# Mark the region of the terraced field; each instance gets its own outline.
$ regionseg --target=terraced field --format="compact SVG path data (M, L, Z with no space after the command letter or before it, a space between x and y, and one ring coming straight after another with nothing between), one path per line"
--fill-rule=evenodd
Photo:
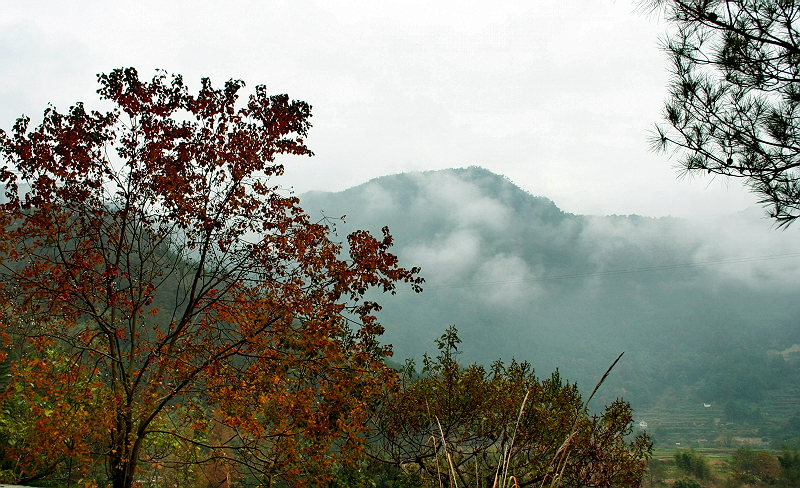
M762 420L748 423L727 422L723 404L716 404L706 407L701 403L676 402L675 405L655 407L636 411L636 424L643 419L647 424L646 431L652 436L657 446L675 446L701 448L706 447L736 447L747 445L757 448L769 447L774 440L781 441L775 437L784 433L785 427L793 416L800 414L800 385L791 385L779 391L768 394L758 406ZM637 425L636 429L641 430Z

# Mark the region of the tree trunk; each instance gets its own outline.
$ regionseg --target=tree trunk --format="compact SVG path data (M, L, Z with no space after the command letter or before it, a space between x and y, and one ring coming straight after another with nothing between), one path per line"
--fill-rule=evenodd
M139 448L141 444L138 438L135 440L131 439L132 421L129 409L125 409L129 411L118 412L117 417L116 427L112 435L112 448L109 458L109 467L111 476L112 488L132 488L134 483L134 478L138 457Z
M112 456L111 463L111 476L112 488L132 488L134 483L134 477L136 465L136 458L129 453L125 457L128 459L117 458L116 456Z

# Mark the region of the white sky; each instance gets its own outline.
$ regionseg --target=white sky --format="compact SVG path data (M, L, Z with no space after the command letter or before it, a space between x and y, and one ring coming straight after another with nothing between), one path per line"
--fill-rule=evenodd
M8 130L21 113L37 118L49 102L64 111L75 101L95 102L96 73L134 65L142 77L151 78L155 67L182 74L193 89L205 75L217 85L235 77L313 104L310 144L316 157L290 161L283 183L296 191L345 189L374 177L404 171L479 165L504 175L533 194L549 197L565 211L584 214L713 215L740 211L757 200L736 182L723 179L677 179L673 159L648 151L648 132L660 117L668 76L667 60L657 43L667 27L660 19L636 12L634 0L432 1L207 0L61 1L25 0L0 3L0 128Z

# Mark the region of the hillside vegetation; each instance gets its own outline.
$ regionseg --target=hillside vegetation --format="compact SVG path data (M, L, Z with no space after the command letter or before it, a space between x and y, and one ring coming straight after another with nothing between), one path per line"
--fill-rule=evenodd
M729 438L749 438L776 443L800 439L800 416L795 387L800 371L800 335L799 318L800 259L796 245L799 229L776 230L757 213L741 212L709 222L696 222L668 217L574 215L560 210L554 202L522 190L507 179L478 167L385 176L339 193L313 192L300 196L310 214L347 218L337 224L342 236L351 228L370 228L386 223L397 237L394 247L402 260L420 265L427 281L425 294L402 294L385 306L379 318L386 327L385 341L394 344L395 358L418 357L447 325L456 324L463 338L464 360L489 363L498 357L531 361L537 371L559 371L582 385L593 385L610 359L623 350L626 354L599 395L606 404L619 395L632 401L637 416L647 421L656 442L723 442Z

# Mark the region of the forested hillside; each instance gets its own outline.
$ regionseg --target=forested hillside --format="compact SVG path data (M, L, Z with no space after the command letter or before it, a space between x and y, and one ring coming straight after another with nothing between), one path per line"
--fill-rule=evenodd
M461 360L488 363L498 358L529 360L542 375L556 368L586 389L592 386L618 352L626 353L599 395L603 402L622 395L642 412L665 406L704 410L703 403L714 405L718 429L759 429L773 438L799 437L797 403L774 408L773 396L792 393L784 388L797 380L800 363L796 345L800 343L800 302L796 299L800 283L800 258L796 245L799 229L777 230L757 212L733 213L712 223L638 216L587 216L565 213L551 200L525 192L507 179L477 167L382 177L339 193L307 193L300 197L310 214L347 218L337 224L341 235L352 229L389 224L400 260L421 266L427 289L422 295L404 294L386 305L380 317L387 330L383 340L394 345L396 361L420 356L448 324L455 324L463 339Z

